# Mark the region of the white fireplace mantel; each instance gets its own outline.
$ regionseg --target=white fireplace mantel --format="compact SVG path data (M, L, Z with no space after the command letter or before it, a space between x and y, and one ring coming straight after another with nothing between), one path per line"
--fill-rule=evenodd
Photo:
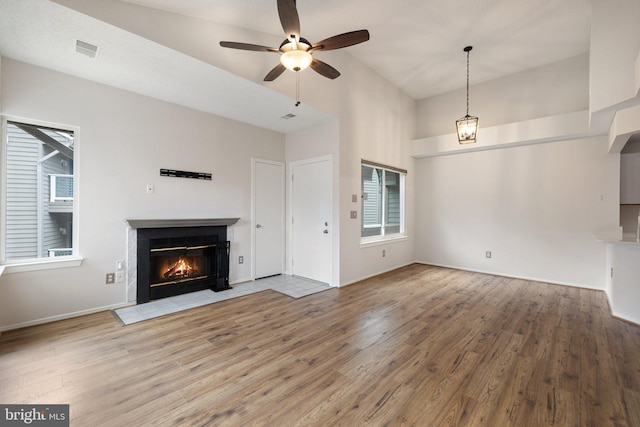
M239 218L201 218L197 219L128 219L126 220L130 227L135 229L142 228L158 228L181 227L219 226L229 226L238 222Z

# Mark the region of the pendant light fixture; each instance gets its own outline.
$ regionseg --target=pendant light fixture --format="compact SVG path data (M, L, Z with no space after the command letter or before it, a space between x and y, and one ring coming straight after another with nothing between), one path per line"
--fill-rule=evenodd
M466 98L466 115L456 121L456 123L458 138L460 144L466 144L475 143L478 127L478 117L470 116L469 113L469 54L472 49L472 46L466 46L463 50L467 53Z

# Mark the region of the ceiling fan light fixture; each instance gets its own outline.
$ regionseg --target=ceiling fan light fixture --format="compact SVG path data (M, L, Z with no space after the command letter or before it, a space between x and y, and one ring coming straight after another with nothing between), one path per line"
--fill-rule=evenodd
M280 57L280 61L283 66L290 70L295 71L300 71L305 69L309 67L313 59L311 54L304 50L297 49L293 49L283 53Z
M274 80L287 70L298 71L310 68L319 74L329 79L334 79L340 76L340 72L328 64L312 56L316 52L340 49L368 41L371 38L367 29L347 32L330 37L314 44L300 36L300 23L295 0L278 0L277 4L280 21L286 38L278 48L248 43L227 41L220 41L220 47L252 51L276 53L280 55L280 62L266 74L263 81L270 82Z

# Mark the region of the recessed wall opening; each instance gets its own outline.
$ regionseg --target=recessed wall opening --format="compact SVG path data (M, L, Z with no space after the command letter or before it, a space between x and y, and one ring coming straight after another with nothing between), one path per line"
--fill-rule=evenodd
M638 231L638 224L640 220L640 133L631 136L621 151L620 160L620 225L623 231L623 236L628 237L637 237Z

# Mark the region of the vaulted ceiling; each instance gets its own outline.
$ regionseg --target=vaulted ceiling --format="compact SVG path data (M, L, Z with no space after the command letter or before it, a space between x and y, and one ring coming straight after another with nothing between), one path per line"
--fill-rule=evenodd
M395 2L360 0L297 0L301 26L301 35L313 42L351 30L368 29L372 37L368 42L342 49L345 53L351 55L416 100L464 87L466 57L462 49L467 45L475 46L471 54L472 85L586 53L589 47L590 15L589 0L476 0L472 1L406 0ZM272 122L273 112L286 114L292 104L290 98L270 90L257 78L251 82L192 57L81 13L82 0L1 0L0 5L0 55L184 105L282 132L292 131L327 117L324 113L303 105L299 111L310 120ZM124 0L129 4L146 8L151 13L158 10L251 30L251 39L235 41L269 45L283 36L275 0ZM74 52L75 37L100 44L101 54L98 61L91 61ZM264 76L271 68L259 56L273 54L241 51L233 51L239 61L256 61ZM107 9L123 4L115 0L91 0ZM208 40L211 48L221 49L217 40ZM224 104L212 98L225 99ZM270 40L261 40L262 34Z
M465 84L465 46L473 44L472 59L473 80L478 83L551 63L587 52L590 27L590 8L588 0L475 0L471 1L449 0L405 0L399 1L343 0L298 0L296 3L300 18L302 36L314 42L336 34L359 29L368 29L371 35L370 41L347 49L349 53L375 70L389 81L415 99L419 99L460 88ZM277 13L276 0L123 0L130 3L200 18L276 35L283 35Z

